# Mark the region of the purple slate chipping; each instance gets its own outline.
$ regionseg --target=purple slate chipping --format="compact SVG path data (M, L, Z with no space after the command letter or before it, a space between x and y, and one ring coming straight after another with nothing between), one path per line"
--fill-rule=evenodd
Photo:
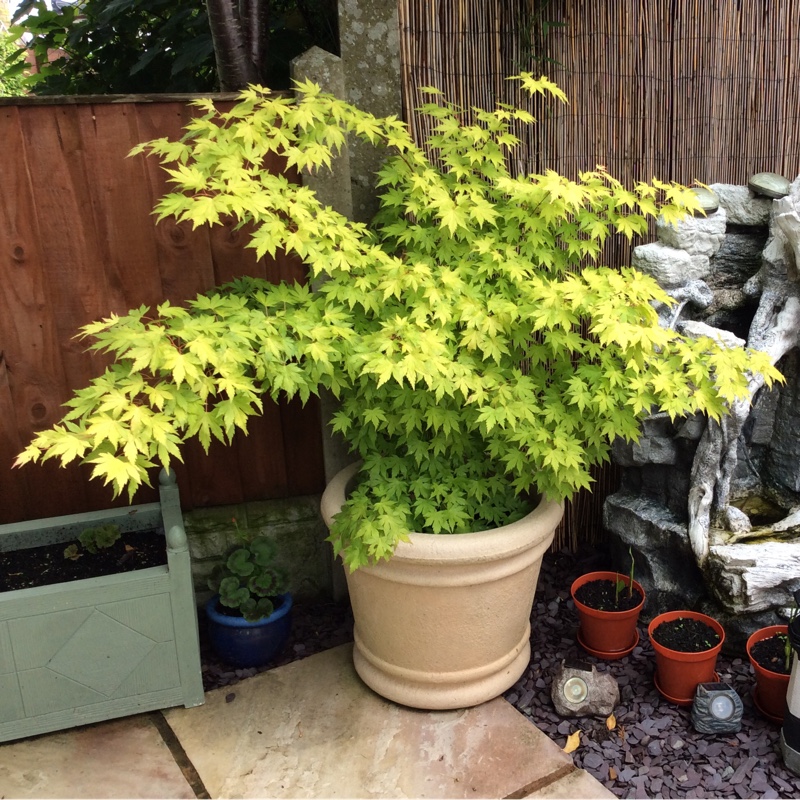
M604 759L598 754L594 753L590 753L585 756L584 761L584 767L588 769L596 770L600 768L604 763Z
M585 571L570 554L546 554L542 567L531 634L531 657L528 669L505 696L522 712L521 702L527 690L535 690L528 712L531 722L562 747L566 736L578 729L582 730L580 747L570 755L576 767L591 772L618 797L679 798L691 795L722 800L738 797L800 797L800 779L784 769L778 748L779 728L761 717L752 703L753 676L749 662L720 654L717 669L737 691L744 702L743 739L732 736L718 737L699 734L692 727L689 710L664 702L652 685L654 654L644 626L640 626L641 645L632 655L609 664L586 655L576 643L577 614L562 601L556 617L548 617L548 604ZM548 690L535 691L537 679L543 678L548 687L552 670L565 657L585 660L628 680L623 704L614 709L618 727L609 733L604 719L565 719L555 714ZM290 662L298 657L292 646L304 642L306 656L352 640L352 623L348 609L333 603L323 603L311 609L295 608L295 625L287 650L273 666ZM205 690L238 682L235 673L217 661L204 647L203 664ZM609 781L608 766L615 763L618 774L626 768L648 767L647 773L637 775L628 783ZM701 774L700 783L692 789L674 779L671 769L681 764L689 781L690 769ZM756 790L751 783L759 771L764 773L767 787ZM685 745L676 751L667 745L671 736L681 738ZM743 768L741 781L732 785L728 781L739 767Z

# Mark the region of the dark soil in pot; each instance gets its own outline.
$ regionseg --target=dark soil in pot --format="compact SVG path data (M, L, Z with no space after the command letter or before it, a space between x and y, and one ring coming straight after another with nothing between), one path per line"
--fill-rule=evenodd
M95 553L90 553L81 547L79 558L69 558L64 555L69 542L46 545L0 553L0 592L10 591L126 572L167 564L165 537L152 530L124 532L114 544Z
M579 587L575 592L575 598L584 605L597 610L613 612L626 611L636 607L642 602L643 597L640 591L634 587L630 596L627 584L617 593L616 582L612 580L601 579L590 581Z
M719 643L720 637L714 629L700 620L689 618L681 618L661 623L653 632L653 638L662 646L675 651L689 653L700 652L711 649Z
M789 675L791 671L791 667L792 659L789 660L789 669L786 668L785 647L785 635L778 634L773 636L763 639L755 643L750 649L750 655L759 665L765 669L780 674Z

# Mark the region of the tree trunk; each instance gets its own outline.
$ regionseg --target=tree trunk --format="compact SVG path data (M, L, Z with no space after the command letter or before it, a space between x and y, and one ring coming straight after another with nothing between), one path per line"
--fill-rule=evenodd
M260 20L266 20L266 10L268 6L268 0L247 0L247 29L241 17L237 0L206 0L209 23L211 31L221 91L236 91L260 80L258 65L263 61L261 54L265 39L265 31L258 24L253 25L250 15L250 7L256 7L255 16ZM257 60L253 59L254 47ZM257 6L263 7L259 13Z
M260 81L266 76L266 43L268 39L268 33L270 4L268 0L240 0L240 9L249 58L253 65Z

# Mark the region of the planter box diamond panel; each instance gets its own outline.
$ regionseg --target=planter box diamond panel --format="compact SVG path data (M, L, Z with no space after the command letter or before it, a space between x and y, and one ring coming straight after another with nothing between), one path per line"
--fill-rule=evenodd
M193 706L203 703L203 694L196 613L190 561L176 487L163 475L158 503L31 522L0 526L0 551L75 540L85 527L114 522L126 531L162 526L167 532L167 565L137 571L10 592L0 593L0 742L116 717L178 705Z

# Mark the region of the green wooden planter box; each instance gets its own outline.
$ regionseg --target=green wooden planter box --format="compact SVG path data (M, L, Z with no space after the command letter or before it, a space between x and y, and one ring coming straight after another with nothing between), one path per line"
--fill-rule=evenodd
M115 522L123 532L163 526L167 541L168 564L127 573L0 593L0 742L176 705L197 706L204 702L199 648L198 625L188 548L176 482L162 471L160 482L160 502L0 526L0 552L59 542L72 543L85 528Z

